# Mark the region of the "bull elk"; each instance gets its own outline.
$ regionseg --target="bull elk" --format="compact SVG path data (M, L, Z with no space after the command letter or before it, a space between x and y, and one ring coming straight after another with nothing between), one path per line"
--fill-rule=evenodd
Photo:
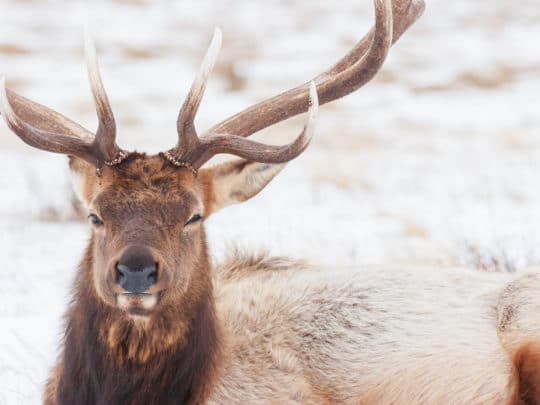
M375 0L375 26L344 58L312 81L253 106L211 128L202 136L197 135L194 119L220 46L221 34L217 30L177 120L178 142L174 148L154 156L122 150L115 142L116 123L100 77L95 50L88 34L85 43L90 82L100 123L95 135L62 115L6 89L4 82L0 89L1 112L9 128L27 144L43 150L69 155L69 163L78 195L89 210L92 235L75 282L73 300L67 313L63 349L43 395L45 404L98 404L261 403L474 404L533 403L540 400L540 319L540 277L484 274L460 270L401 268L343 270L311 267L291 259L236 252L223 264L211 268L202 222L212 213L228 205L245 201L260 192L290 161L304 152L312 137L317 106L342 97L365 85L380 69L390 47L423 12L424 0ZM307 123L297 139L284 146L271 146L245 139L257 131L308 110ZM209 168L201 168L213 155L227 153L242 158Z

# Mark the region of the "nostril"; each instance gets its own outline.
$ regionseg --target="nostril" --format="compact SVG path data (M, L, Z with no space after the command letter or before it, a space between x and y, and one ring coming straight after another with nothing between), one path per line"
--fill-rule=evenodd
M154 270L150 273L149 273L147 277L150 282L156 283L157 279L157 270L158 269Z
M154 284L157 282L158 274L158 264L156 263L151 267L147 269L147 280L153 284Z
M121 283L125 278L127 276L128 270L125 266L118 264L117 264L115 268L116 281L117 283Z

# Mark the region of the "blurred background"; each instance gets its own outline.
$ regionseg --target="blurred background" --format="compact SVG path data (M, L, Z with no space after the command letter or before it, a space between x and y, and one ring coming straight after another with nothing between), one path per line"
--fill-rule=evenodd
M487 271L518 271L540 262L540 13L537 0L428 0L425 14L391 50L387 62L375 79L360 91L320 109L318 129L312 145L256 198L240 206L228 208L207 221L211 252L217 261L234 245L306 258L315 263L344 266L395 262L439 265L460 265ZM198 128L204 129L247 106L310 79L344 55L372 26L373 8L371 0L310 1L302 0L143 1L139 0L76 2L72 1L0 0L0 74L6 75L10 89L53 108L94 131L96 120L83 57L82 26L88 23L98 46L104 80L119 126L119 144L128 149L155 152L169 148L176 142L175 119L216 25L223 29L223 49L198 116ZM43 385L56 354L62 328L61 317L69 300L69 287L89 234L82 213L74 206L65 157L32 150L0 123L0 257L4 258L0 278L0 404L39 404ZM271 143L286 143L301 131L303 116L261 132L255 138Z

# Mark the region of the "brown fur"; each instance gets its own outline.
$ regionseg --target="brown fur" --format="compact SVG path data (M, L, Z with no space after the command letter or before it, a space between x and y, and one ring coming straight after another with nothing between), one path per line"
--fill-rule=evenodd
M507 284L502 290L498 299L497 312L497 329L503 347L511 355L515 379L518 383L514 403L522 405L540 404L540 343L533 338L540 335L540 327L537 322L540 311L540 304L537 297L540 286L540 281L536 274L530 274L519 278Z
M521 405L536 405L540 404L540 344L533 342L534 343L524 344L514 355L513 362L514 362L516 377L519 382L519 394L514 403Z
M74 301L67 315L67 325L59 378L53 374L52 385L57 380L58 387L47 391L48 396L56 391L57 398L49 403L76 404L140 404L175 404L190 401L196 402L204 397L205 387L215 373L219 350L218 332L214 313L211 284L206 281L206 285L193 288L196 292L176 308L165 308L151 317L146 326L128 318L118 309L109 307L102 302L91 288L91 277L92 249L89 249L81 266L81 271L76 282Z

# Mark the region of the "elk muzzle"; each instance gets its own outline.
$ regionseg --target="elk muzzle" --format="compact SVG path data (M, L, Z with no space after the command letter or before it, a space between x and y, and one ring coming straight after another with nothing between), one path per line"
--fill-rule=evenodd
M160 265L154 254L148 247L139 245L131 245L125 249L116 265L114 269L117 295L117 302L118 306L134 314L143 315L154 308L158 301L158 295L157 288L160 276Z
M126 293L145 293L158 282L158 265L151 251L147 247L134 245L129 247L125 250L116 266L115 270L116 282Z

